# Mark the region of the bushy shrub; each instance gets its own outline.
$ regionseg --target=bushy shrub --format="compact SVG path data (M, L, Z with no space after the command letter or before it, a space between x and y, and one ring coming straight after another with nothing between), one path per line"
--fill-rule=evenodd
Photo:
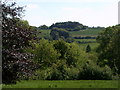
M69 68L67 64L65 64L64 60L62 61L59 60L56 64L53 64L53 66L43 70L41 69L37 70L36 72L36 76L33 76L32 79L45 80L76 80L78 76L79 70L76 68L72 66L70 67Z
M70 67L69 69L69 66L66 70L67 75L65 76L67 76L66 79L67 80L77 80L79 71L79 69L74 67Z
M65 80L66 78L66 70L67 66L65 60L58 60L58 61L55 65L54 63L51 69L51 72L50 73L46 79L49 80Z
M69 67L65 65L62 65L60 66L55 69L53 69L51 75L47 77L47 80L77 80L78 75L79 71L77 68L73 67Z
M32 79L45 80L65 80L65 73L63 72L64 70L60 70L57 68L62 68L63 69L64 66L60 65L62 66L56 67L50 67L46 69L42 70L40 69L36 71L36 75L32 77Z
M49 76L45 79L48 80L64 80L64 79L61 72L59 70L55 69L53 69L51 73L49 74L51 75L47 75Z
M46 69L42 69L44 70L40 69L36 70L35 75L30 78L30 79L35 80L46 80L47 77L51 75L52 68L48 68Z
M78 79L81 80L112 80L112 72L110 68L108 67L100 67L94 64L85 64L84 67L81 68L79 72Z

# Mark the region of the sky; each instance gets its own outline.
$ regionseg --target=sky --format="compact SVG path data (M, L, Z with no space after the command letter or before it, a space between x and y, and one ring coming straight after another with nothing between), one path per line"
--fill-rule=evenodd
M27 7L23 9L27 10L25 12L25 17L24 15L23 19L28 21L30 25L35 26L45 25L49 26L53 24L54 23L58 22L75 21L80 23L84 25L91 26L89 27L95 26L95 27L99 26L104 27L112 26L118 24L118 4L119 0L16 0L17 4L21 6L25 6Z

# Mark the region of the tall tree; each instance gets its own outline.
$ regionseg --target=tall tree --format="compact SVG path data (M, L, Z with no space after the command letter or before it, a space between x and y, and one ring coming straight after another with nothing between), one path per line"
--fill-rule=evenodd
M2 52L2 76L3 83L16 83L17 80L19 80L19 78L25 75L26 76L31 75L32 72L35 66L34 65L32 61L30 61L30 58L33 56L29 54L28 53L24 53L24 49L27 47L31 46L29 42L30 41L34 39L34 31L30 30L29 24L21 22L20 17L21 19L22 14L24 11L23 7L17 7L15 2L10 3L8 4L7 2L3 2L2 5L2 18L3 16L2 25L2 45L3 43Z
M86 48L86 51L87 53L91 51L91 48L89 44L88 44Z
M97 40L100 44L99 49L98 47L99 57L99 62L101 62L103 64L108 64L113 70L119 74L120 74L120 57L119 52L120 54L120 47L119 49L120 45L120 39L119 41L120 37L120 25L116 25L116 26L106 28L106 30L100 34L97 38Z

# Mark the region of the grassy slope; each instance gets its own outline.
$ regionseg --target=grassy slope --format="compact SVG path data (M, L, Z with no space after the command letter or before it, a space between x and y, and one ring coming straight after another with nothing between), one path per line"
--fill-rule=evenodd
M118 86L118 81L106 80L107 81L103 80L73 80L75 81L71 80L59 81L49 81L43 80L45 81L35 80L32 80L28 81L22 81L18 83L15 85L3 85L3 88L117 88Z
M88 43L84 44L80 44L80 47L85 51L88 44L90 45L91 49L91 51L95 51L96 49L99 45L99 43Z
M79 31L74 31L70 32L70 34L72 37L77 36L97 36L99 32L100 32L104 29L89 29L82 31L83 30ZM52 30L40 30L38 31L42 33L39 34L39 37L50 37L50 31ZM92 51L94 51L94 50L98 45L98 43L88 43L84 44L81 44L81 45L85 51L87 45L89 44L91 47ZM86 41L84 42L92 41L96 41L96 39L75 39L75 41L79 41L83 42Z
M51 30L39 30L37 31L41 33L37 36L40 37L49 37L50 35Z
M99 32L100 32L104 29L86 29L88 30L75 31L70 32L70 35L73 37L86 36L97 36Z
M73 37L86 36L95 36L95 37L104 29L86 29L88 30L85 30L81 31L83 30L79 31L74 31L70 32L71 36ZM86 46L89 44L91 47L92 51L96 51L95 50L99 44L96 42L97 43L92 43L80 44L80 46L84 49L82 50L86 50ZM90 41L96 41L96 39L75 39L75 41L87 42Z
M99 32L100 32L104 29L86 29L88 30L75 31L70 31L70 35L73 37L74 37L77 36L75 37L80 36L97 36ZM38 30L41 32L40 37L47 36L49 36L51 30Z
M90 41L96 41L96 39L75 39L75 41L87 42Z

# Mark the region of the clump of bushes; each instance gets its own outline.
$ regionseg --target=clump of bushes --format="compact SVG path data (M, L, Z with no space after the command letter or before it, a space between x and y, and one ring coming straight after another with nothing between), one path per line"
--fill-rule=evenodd
M38 70L36 73L36 77L35 75L32 79L47 80L77 80L78 75L79 71L78 69L73 67L69 68L68 69L67 65L63 65L62 64L59 66L55 65L55 66L50 67L52 68L48 68L44 70Z
M34 79L45 80L112 80L113 78L112 72L110 68L108 66L104 67L100 67L96 65L94 66L90 66L92 65L85 64L84 67L79 68L75 67L70 67L67 65L62 63L59 65L55 64L51 67L44 70L38 70L36 74L37 74L36 78L35 76ZM116 78L114 75L114 79Z
M100 67L97 65L89 63L87 63L80 69L78 77L79 80L112 80L112 71L108 66L104 67Z

